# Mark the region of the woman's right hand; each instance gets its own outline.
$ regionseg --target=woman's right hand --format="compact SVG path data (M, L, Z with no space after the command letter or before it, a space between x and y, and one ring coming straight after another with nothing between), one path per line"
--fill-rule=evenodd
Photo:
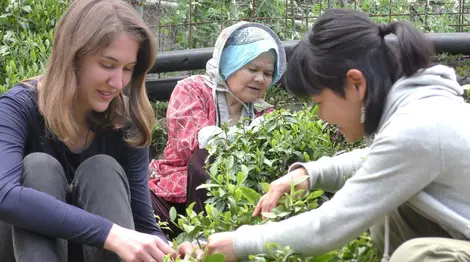
M294 170L280 178L272 182L269 189L268 193L262 196L258 202L253 213L253 216L257 216L264 212L271 212L277 205L281 197L286 193L290 193L291 183L301 177L306 176L308 177L294 188L297 190L309 190L309 183L308 174L305 168L301 167Z
M171 254L172 257L176 257L176 252L165 242L159 237L148 234L138 232L134 230L127 229L114 224L105 242L104 248L115 253L126 262L161 262L166 254Z

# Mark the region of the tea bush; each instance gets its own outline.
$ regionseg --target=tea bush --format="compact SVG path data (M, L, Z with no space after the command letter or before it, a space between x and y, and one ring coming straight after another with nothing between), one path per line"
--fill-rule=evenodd
M232 231L245 224L257 224L269 221L279 221L295 215L318 207L329 198L320 190L309 192L291 190L291 194L287 194L280 200L281 204L271 212L262 214L269 219L265 221L258 217L252 217L252 213L257 202L262 195L269 190L269 183L287 173L288 168L293 162L316 160L323 156L332 156L345 147L341 143L331 140L331 127L317 118L317 108L310 105L304 105L306 109L293 112L283 109L277 110L270 114L265 116L260 125L243 126L240 122L236 128L223 127L224 132L209 141L208 150L214 161L207 164L207 169L210 175L210 182L199 187L207 189L210 197L205 204L205 212L197 213L192 210L192 205L187 208L186 215L177 215L174 209L170 212L171 219L183 232L176 238L175 243L180 243L185 240L194 241L201 238L206 238L213 233L225 231ZM317 257L301 258L288 247L282 248L273 243L268 244L270 252L250 257L254 261L379 261L380 255L372 246L369 236L365 233L363 235L342 248ZM224 261L219 257L210 257L211 261ZM292 183L292 190L295 186L300 180Z
M0 95L4 92L20 81L26 78L36 76L42 73L51 50L53 38L53 31L56 23L68 6L69 0L44 0L40 1L30 0L8 0L1 3L0 6L4 11L0 16Z

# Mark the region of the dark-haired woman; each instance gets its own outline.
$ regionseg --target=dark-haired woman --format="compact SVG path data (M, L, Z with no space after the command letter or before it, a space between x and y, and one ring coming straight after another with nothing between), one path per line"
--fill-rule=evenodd
M368 147L333 157L326 157L314 162L293 164L287 175L271 183L270 191L261 198L253 215L271 211L284 193L289 192L292 179L304 176L310 177L297 187L304 189L321 189L335 193L334 197L319 208L276 223L241 227L234 232L219 233L211 236L208 243L209 253L225 253L228 262L246 258L251 254L266 253L265 244L272 242L291 247L301 255L314 256L336 249L357 237L366 230L371 229L372 239L384 253L383 259L396 262L415 261L470 261L470 163L468 156L470 149L470 121L462 121L470 116L470 106L462 99L463 89L457 82L454 69L441 65L431 66L430 59L434 52L432 46L423 35L404 22L396 22L385 25L374 24L365 13L343 9L335 9L327 11L318 19L307 37L298 44L289 62L285 77L289 89L296 95L310 98L319 106L318 117L337 126L349 142L355 141L365 136L371 141ZM399 42L395 49L386 44L384 36L395 34Z

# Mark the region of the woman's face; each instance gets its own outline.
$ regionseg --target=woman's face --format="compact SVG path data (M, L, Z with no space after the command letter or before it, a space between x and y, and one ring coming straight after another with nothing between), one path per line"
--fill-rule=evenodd
M134 67L136 64L139 43L131 38L127 33L120 33L111 43L108 47L103 50L100 54L86 57L81 61L78 73L78 86L77 93L78 103L80 110L85 112L92 110L99 112L104 112L108 107L111 101L120 94L123 88L128 85L132 77Z
M349 76L353 70L349 70L345 90L345 96L342 97L328 88L324 88L319 95L315 95L311 98L314 103L318 105L318 112L319 118L329 123L337 126L348 142L353 142L361 139L364 135L364 125L360 120L362 103L366 88L365 80L360 72L356 70L353 73L354 75Z
M229 76L226 81L232 92L245 103L250 103L255 101L260 98L264 97L266 91L271 84L273 79L275 59L275 55L271 52L264 52L247 64Z

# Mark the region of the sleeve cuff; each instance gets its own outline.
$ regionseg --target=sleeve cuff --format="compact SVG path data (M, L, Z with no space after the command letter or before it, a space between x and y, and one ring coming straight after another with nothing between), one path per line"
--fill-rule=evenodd
M206 147L210 139L215 135L223 133L223 131L220 127L216 126L206 126L202 128L201 128L198 133L198 138L199 148L202 149Z
M250 255L259 254L265 252L264 246L263 235L259 233L258 227L260 227L260 225L255 226L245 225L240 227L234 232L233 243L233 247L236 255L239 259L243 260L247 260Z
M100 248L104 248L105 242L108 237L109 234L113 225L114 224L110 221L103 218L103 224L101 232L101 234L99 234L96 244L97 245L91 244L91 246L99 247Z

